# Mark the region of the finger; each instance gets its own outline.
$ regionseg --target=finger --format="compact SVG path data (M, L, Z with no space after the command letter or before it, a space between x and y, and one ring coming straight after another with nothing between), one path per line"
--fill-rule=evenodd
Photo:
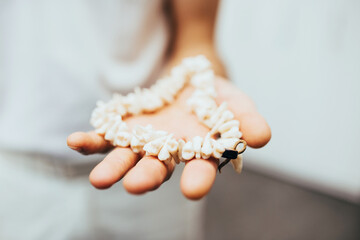
M130 169L135 165L139 158L139 156L133 152L132 152L130 148L116 148L108 154L92 171L90 174L89 179L92 185L97 188L102 189L108 188L121 179L126 173Z
M150 156L144 156L137 164L137 165L128 172L124 178L123 183L124 187L129 193L136 194L142 194L148 191L151 191L157 189L164 182L169 179L173 171L176 163L172 160L168 165L154 157Z
M224 101L226 101L230 110L234 113L236 119L240 121L240 129L243 134L243 139L247 141L247 143L250 147L257 148L262 147L268 143L271 138L271 131L269 126L264 118L257 112L256 107L252 100L245 94L240 90L234 86L231 82L220 79L216 83L218 91L218 96L217 101L219 105Z
M243 134L242 138L246 141L249 146L255 148L259 148L264 146L270 141L271 137L271 131L269 126L266 121L260 114L256 112L240 113L236 113L236 111L233 112L235 112L235 116L240 122L240 130Z
M216 178L217 166L218 165L216 160L193 159L195 160L188 161L185 166L181 177L181 181L180 185L183 193L188 199L195 200L199 199L205 196L210 190Z
M67 145L72 149L86 155L88 154L99 153L103 153L108 151L113 148L113 146L101 136L97 134L94 132L84 133L86 132L75 132L68 136L67 141Z

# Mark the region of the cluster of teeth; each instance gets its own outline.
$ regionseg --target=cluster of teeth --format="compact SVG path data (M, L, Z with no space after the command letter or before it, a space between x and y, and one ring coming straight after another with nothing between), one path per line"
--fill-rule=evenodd
M225 149L232 149L242 136L242 134L239 130L240 124L238 120L234 120L234 116L232 112L227 109L227 103L225 102L218 106L215 101L216 94L215 85L215 76L210 63L203 55L184 59L182 64L172 69L170 76L159 80L153 86L148 89L144 89L136 88L135 91L124 96L118 94L114 94L113 99L106 103L99 101L91 117L91 123L95 128L97 133L103 135L105 139L111 142L114 146L129 147L136 153L143 152L148 155L155 156L160 160L168 162L174 159L176 163L183 162L196 158L207 159L211 157L218 159L221 157ZM210 130L204 138L199 136L194 137L191 141L178 140L173 137L173 135L166 132L153 129L151 125L145 127L138 125L131 131L123 120L123 118L137 114L154 112L168 104L172 103L179 92L189 82L195 89L187 103L192 111L198 118L200 122L207 126ZM240 173L242 168L242 157L238 154L238 158L230 160L235 170ZM221 136L216 139L213 136Z

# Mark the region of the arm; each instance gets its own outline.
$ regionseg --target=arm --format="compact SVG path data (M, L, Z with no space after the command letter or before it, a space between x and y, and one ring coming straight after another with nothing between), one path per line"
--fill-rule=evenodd
M220 78L226 76L225 70L216 53L213 36L218 0L173 0L168 8L168 12L172 22L173 37L169 54L168 69L177 64L185 57L203 54L213 63L213 68L220 77L216 79L217 99L218 103L227 101L230 109L241 123L240 129L249 146L256 148L264 146L270 139L271 135L270 129L263 117L257 112L250 98L230 83ZM90 181L96 188L108 188L123 178L124 189L133 194L140 194L154 190L170 178L175 166L174 163L166 165L155 157L136 154L129 148L116 147L93 170L90 175ZM188 110L186 102L191 92L191 88L185 88L179 95L173 103L164 109L153 114L135 116L126 120L131 126L131 122L142 125L151 124L156 128L173 133L180 138L189 139L195 136L205 136L208 129L201 125ZM218 162L214 159L194 159L186 163L181 179L181 190L188 199L199 199L206 195L210 190L215 180ZM86 154L105 152L113 147L101 136L94 133L84 133L78 132L68 136L68 145L73 149Z
M174 0L170 2L168 7L167 5L167 13L171 23L172 37L169 60L167 68L170 68L180 63L181 60L185 57L194 56L199 54L203 54L210 60L217 75L224 77L226 77L226 72L224 67L216 52L214 41L214 32L216 21L217 9L219 4L218 0Z

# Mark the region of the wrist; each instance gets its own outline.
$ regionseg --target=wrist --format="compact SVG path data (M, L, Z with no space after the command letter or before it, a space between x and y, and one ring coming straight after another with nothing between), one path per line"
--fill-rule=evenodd
M201 42L203 43L188 45L190 46L178 47L174 47L169 55L167 62L166 62L164 70L165 74L169 73L172 67L179 65L184 58L199 55L204 55L212 63L212 67L216 75L223 77L227 77L226 69L217 53L215 48L212 43L207 43Z

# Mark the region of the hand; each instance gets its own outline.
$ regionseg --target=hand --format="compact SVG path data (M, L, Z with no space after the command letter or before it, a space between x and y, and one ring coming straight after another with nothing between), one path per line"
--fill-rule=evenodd
M161 184L169 179L176 165L173 160L171 164L166 165L155 157L149 156L141 156L132 152L130 148L124 148L116 147L92 170L89 177L91 184L97 188L102 189L109 188L115 183L123 178L123 186L129 193L136 194L140 194L157 189ZM163 130L174 134L175 138L182 138L190 141L194 136L205 136L209 129L201 124L193 113L190 112L186 102L190 95L193 89L188 85L179 95L173 104L167 106L153 114L147 114L130 117L125 120L128 124L130 128L137 124L144 125L151 124L156 130ZM258 148L263 146L271 139L271 132L269 127L265 120L256 110L255 106L248 96L247 96L228 81L220 78L216 79L217 99L218 104L227 101L229 109L234 113L236 119L240 121L240 129L243 134L243 139L246 140L249 147ZM218 165L218 161L214 159L195 159L186 162L181 179L181 190L186 197L190 199L199 199L206 195L210 190L215 180ZM76 132L70 135L67 140L68 146L73 149L85 154L99 153L108 151L112 148L111 144L95 133Z

